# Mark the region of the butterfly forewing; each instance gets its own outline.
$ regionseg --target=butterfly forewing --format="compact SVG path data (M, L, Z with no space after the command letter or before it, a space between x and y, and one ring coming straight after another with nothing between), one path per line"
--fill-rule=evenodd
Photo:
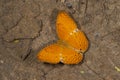
M64 41L74 48L83 51L81 52L85 52L87 50L88 46L88 41L84 33L78 29L76 23L74 21L66 12L63 11L59 12L59 13L57 17L56 26L57 33L59 38L60 39Z
M88 46L88 41L85 35L82 31L78 30L80 31L75 32L71 35L68 37L67 38L65 41L67 43L71 46L78 50L82 51L80 52L85 52L87 50Z
M56 22L56 27L57 33L59 38L63 40L68 36L69 36L69 32L70 34L75 28L76 30L77 26L75 22L74 22L72 18L70 18L68 14L66 12L62 11L61 10L58 14Z

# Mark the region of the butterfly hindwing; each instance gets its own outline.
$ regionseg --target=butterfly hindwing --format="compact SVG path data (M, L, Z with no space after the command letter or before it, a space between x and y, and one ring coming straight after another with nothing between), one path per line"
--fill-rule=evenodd
M62 48L61 61L62 63L67 64L77 64L82 61L83 57L84 56L80 53L79 53L76 51L70 48L63 46Z
M61 48L62 47L58 46L59 45L55 43L55 44L50 45L42 49L38 54L38 59L43 62L51 63L52 64L56 64L60 62L59 53L61 53Z
M79 53L78 53L74 50L67 47L63 45L60 45L56 43L54 44L53 44L49 46L48 46L41 50L38 54L38 59L43 62L51 63L52 64L56 64L60 62L64 63L65 64L77 64L83 59L83 55Z

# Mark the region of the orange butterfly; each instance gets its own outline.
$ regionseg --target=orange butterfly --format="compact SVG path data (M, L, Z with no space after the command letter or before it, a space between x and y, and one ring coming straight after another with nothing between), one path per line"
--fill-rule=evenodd
M71 17L64 11L60 11L58 14L56 22L56 28L57 34L59 38L59 40L55 43L48 46L41 50L38 54L38 58L40 61L49 63L53 64L57 64L57 63L61 62L65 64L77 64L82 61L83 57L83 53L87 50L88 46L88 41L85 35L82 31L77 28L77 25Z

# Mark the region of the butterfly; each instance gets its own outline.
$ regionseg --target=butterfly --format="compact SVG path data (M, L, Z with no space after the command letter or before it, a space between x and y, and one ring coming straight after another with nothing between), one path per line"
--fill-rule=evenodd
M75 22L70 16L67 12L63 11L59 11L58 16L57 14L56 26L56 30L59 40L56 42L44 48L40 51L39 52L37 56L40 61L53 64L56 64L60 62L64 64L77 64L82 61L83 57L83 54L88 48L89 43L87 38L85 34L80 30L77 28L77 24Z

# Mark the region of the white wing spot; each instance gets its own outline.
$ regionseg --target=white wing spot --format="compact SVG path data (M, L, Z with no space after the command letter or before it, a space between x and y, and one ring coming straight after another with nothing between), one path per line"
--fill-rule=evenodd
M60 52L60 62L63 62L62 54Z
M70 35L74 35L72 34L75 33L79 31L79 29L77 28L73 30L70 34Z

